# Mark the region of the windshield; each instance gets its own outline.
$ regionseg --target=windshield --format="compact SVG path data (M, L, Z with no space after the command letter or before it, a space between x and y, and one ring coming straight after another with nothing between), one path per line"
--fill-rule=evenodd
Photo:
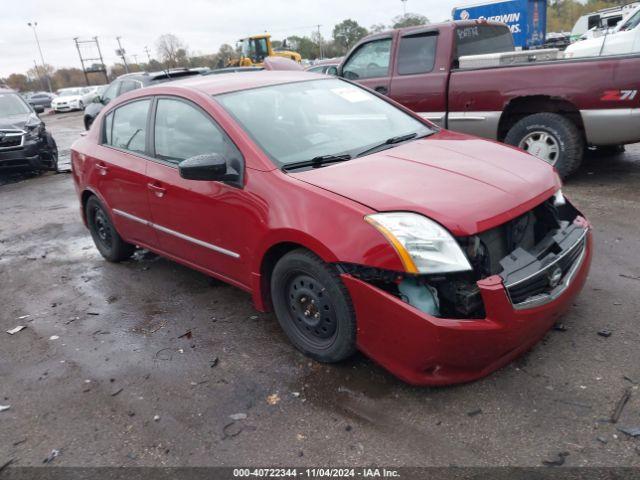
M74 96L82 94L80 89L70 89L68 90L61 90L59 96L63 97L70 96Z
M27 114L31 112L29 107L19 95L12 93L0 93L0 117L4 116L21 115Z
M354 156L391 138L413 134L419 138L433 132L425 124L363 89L338 79L326 79L271 86L219 95L215 97L278 166L284 167L288 164L310 160L318 156L347 154Z

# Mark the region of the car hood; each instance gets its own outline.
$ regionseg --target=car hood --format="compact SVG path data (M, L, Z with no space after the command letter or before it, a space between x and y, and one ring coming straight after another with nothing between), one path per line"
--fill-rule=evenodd
M407 143L385 151L326 167L288 174L297 179L353 200L377 211L411 211L425 215L447 227L454 235L461 236L476 234L504 223L524 213L550 197L560 186L560 180L552 167L541 160L513 148L473 137L443 131L430 137Z
M32 123L39 122L38 118L35 114L31 113L15 115L0 117L0 130L24 130L25 126L28 122Z

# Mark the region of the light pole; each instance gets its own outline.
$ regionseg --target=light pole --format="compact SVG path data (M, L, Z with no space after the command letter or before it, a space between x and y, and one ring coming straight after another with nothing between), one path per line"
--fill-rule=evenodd
M32 28L34 33L35 38L41 59L42 65L43 65L44 75L47 81L48 88L50 93L53 93L51 84L42 52L37 34L36 28L37 26L37 22L28 22L28 26Z
M401 0L403 7L403 15L406 16L406 6L407 0Z

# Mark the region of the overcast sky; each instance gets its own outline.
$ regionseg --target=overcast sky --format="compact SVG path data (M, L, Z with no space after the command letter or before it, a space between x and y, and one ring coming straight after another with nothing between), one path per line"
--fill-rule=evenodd
M391 18L404 12L401 0L161 0L4 0L0 17L0 77L16 72L23 73L40 60L32 30L27 26L27 22L38 21L37 29L45 61L57 67L81 67L73 38L87 39L97 35L105 61L108 65L115 62L116 37L120 36L129 57L136 55L140 63L147 58L143 48L148 45L153 59L155 55L155 41L162 33L173 33L187 44L191 53L215 53L223 42L233 44L241 37L268 31L276 40L291 35L309 35L317 24L322 24L321 31L325 37L330 37L333 25L349 17L366 27L379 23L389 24ZM424 15L434 22L450 18L452 8L462 3L473 3L466 0L407 0L407 11Z

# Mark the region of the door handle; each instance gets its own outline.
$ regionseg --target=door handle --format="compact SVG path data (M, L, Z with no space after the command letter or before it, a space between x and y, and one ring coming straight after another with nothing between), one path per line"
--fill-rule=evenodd
M98 169L98 173L103 176L105 176L108 172L109 168L103 163L101 162L96 164L96 168Z
M388 93L388 88L384 86L379 86L374 88L375 91L384 95L387 95Z
M151 190L156 196L160 198L163 197L166 192L166 189L162 187L155 183L148 183L147 185L149 190Z

